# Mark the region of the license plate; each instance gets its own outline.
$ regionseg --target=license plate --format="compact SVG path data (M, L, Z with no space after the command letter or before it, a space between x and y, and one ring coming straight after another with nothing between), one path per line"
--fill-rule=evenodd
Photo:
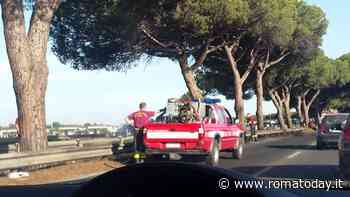
M166 143L165 147L166 145L166 148L173 149L177 148L177 149L181 147L182 146L178 143Z
M330 129L330 132L333 133L341 133L343 131L339 130L334 130Z

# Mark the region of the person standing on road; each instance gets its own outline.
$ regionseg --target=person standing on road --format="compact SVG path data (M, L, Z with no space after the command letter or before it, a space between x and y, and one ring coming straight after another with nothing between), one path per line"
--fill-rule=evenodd
M248 113L247 116L248 120L248 124L250 128L251 133L251 137L252 141L257 141L256 126L256 122L255 118L252 114Z
M146 104L145 102L141 102L139 105L139 110L135 112L130 114L127 118L128 122L132 121L133 126L135 129L134 137L135 151L138 152L144 152L143 134L144 126L149 122L150 118L154 116L156 112L152 111L147 111L146 108Z

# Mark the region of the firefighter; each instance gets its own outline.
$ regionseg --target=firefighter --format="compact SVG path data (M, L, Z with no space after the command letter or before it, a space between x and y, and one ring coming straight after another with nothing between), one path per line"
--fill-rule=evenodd
M143 157L144 159L144 153L145 149L143 139L143 134L144 126L149 122L150 118L154 116L155 112L146 110L146 103L142 101L139 105L139 110L135 112L130 114L127 118L128 123L132 122L134 129L134 141L135 151L134 158L135 158L137 162L142 160Z
M248 113L247 116L248 120L248 124L250 128L251 133L251 137L252 141L257 141L256 126L256 122L255 118L252 114Z

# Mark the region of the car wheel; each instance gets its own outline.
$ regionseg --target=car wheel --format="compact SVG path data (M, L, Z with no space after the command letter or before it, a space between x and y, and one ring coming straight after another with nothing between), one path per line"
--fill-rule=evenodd
M219 163L220 152L219 141L218 139L214 139L211 150L208 156L207 160L207 164L211 166L217 166Z
M243 155L243 149L244 139L245 138L241 137L239 142L239 146L237 148L233 149L232 156L233 154L233 158L237 159L241 159Z

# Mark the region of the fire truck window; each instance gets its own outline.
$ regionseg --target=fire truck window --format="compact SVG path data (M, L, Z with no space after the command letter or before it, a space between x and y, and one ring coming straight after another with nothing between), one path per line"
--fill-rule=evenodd
M223 124L225 123L225 117L224 110L220 109L217 109L218 119L218 123Z
M225 107L224 111L226 122L226 123L231 124L233 124L234 123L232 117L227 109Z
M206 118L208 118L208 121L211 123L216 123L215 115L211 106L206 106Z

